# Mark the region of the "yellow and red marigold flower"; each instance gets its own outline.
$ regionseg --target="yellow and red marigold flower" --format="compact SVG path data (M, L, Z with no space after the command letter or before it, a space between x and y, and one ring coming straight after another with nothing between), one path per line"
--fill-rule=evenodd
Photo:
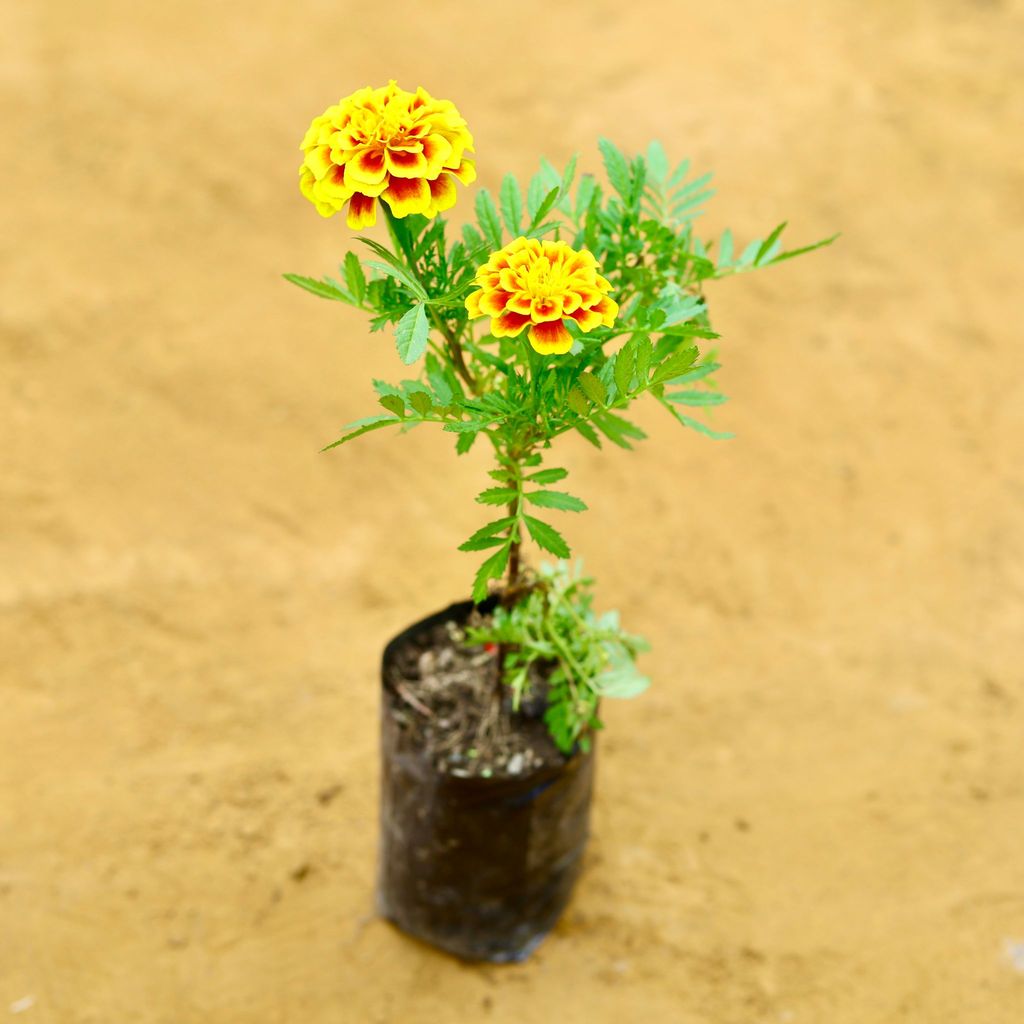
M468 185L476 178L474 163L463 155L473 150L473 139L462 116L449 100L436 100L420 87L413 94L399 88L393 80L386 87L361 89L315 118L301 143L304 159L299 171L301 192L312 201L322 216L330 217L348 204L347 224L356 230L376 223L376 200L383 199L397 218L419 213L431 218L456 203L455 178Z
M581 331L588 332L599 326L612 326L618 313L618 304L607 295L612 285L599 274L596 258L587 250L575 250L562 241L543 241L520 237L492 255L486 264L479 269L475 280L478 290L470 293L465 304L471 318L491 316L491 333L496 337L516 337L529 325L529 342L541 354L563 354L571 348L573 339L563 320L573 319Z

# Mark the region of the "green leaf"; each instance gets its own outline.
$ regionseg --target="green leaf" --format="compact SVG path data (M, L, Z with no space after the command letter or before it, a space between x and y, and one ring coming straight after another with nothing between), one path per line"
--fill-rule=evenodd
M669 163L662 144L657 140L652 140L648 145L646 161L649 174L652 179L661 182L667 177L669 170Z
M636 375L638 382L641 386L648 386L650 365L653 353L653 347L649 338L645 336L639 336L636 340Z
M344 271L346 282L350 291L360 305L365 297L366 289L366 279L358 257L354 252L348 252L345 257L344 264Z
M786 251L772 257L765 265L772 265L810 252L826 246L830 245L840 237L839 233L830 237L804 247L799 248L794 250Z
M602 156L608 179L613 188L624 198L628 196L630 188L630 177L628 161L622 152L610 140L601 137L598 144Z
M507 173L503 179L500 191L500 200L502 213L510 234L514 237L520 235L523 206L523 201L519 185L513 174Z
M629 393L636 363L636 344L632 338L618 352L615 359L613 374L618 396L625 396Z
M694 382L706 377L720 368L720 364L712 362L704 364L665 382L667 385L676 385Z
M426 350L429 330L426 307L421 303L410 308L402 317L395 328L395 337L399 356L406 365L416 362Z
M518 491L513 488L495 488L487 488L476 497L476 501L482 504L495 505L504 505L516 500L518 497Z
M596 448L601 449L602 445L599 435L597 433L589 423L584 421L574 424L574 429L590 443Z
M476 531L459 549L465 551L478 549L469 547L466 545L475 544L485 540L494 540L497 534L502 533L516 522L516 517L505 517L487 524Z
M377 271L398 281L414 295L421 300L427 300L427 293L415 278L404 268L385 262L373 260L367 260L366 265Z
M475 206L478 222L486 240L494 250L500 249L502 240L502 228L500 219L489 191L485 189L480 189L476 197Z
M415 391L410 394L409 401L411 406L422 416L426 416L431 410L433 404L429 395L423 391Z
M627 420L608 411L593 415L593 421L596 427L615 444L627 450L632 450L632 446L628 439L642 440L647 436L639 427Z
M542 222L554 205L560 194L560 188L556 186L545 194L539 205L532 215L529 233L534 233L544 226Z
M731 265L734 244L731 229L726 229L722 234L719 245L718 267L723 268Z
M693 346L674 353L656 368L651 383L655 385L677 376L692 366L699 354L698 348Z
M579 386L587 397L596 404L601 405L605 404L607 397L606 389L598 377L589 371L585 371L578 377L578 382Z
M670 393L666 393L664 398L677 404L692 406L709 406L720 405L727 400L726 396L714 391L697 391L692 390Z
M591 406L583 392L578 388L574 387L570 392L567 399L568 404L571 410L582 416L586 417L590 414Z
M568 558L571 553L569 546L561 535L555 528L544 522L526 514L524 519L531 537L538 546L560 558Z
M283 275L284 279L313 294L326 299L351 303L353 298L333 284L296 274L287 273Z
M404 401L399 395L387 394L379 397L379 404L389 411L400 417L404 417L405 411Z
M487 598L488 590L487 585L490 579L499 578L503 573L508 562L510 549L510 545L506 543L482 564L475 577L472 595L474 602L479 603Z
M650 680L638 672L631 662L626 662L614 666L599 674L593 680L594 689L603 697L618 698L622 699L635 697L647 690L650 685Z
M459 546L459 550L465 552L472 552L485 550L502 545L507 541L504 537L497 536L495 537L486 537L475 540L468 540Z
M392 424L398 424L400 420L388 415L379 414L354 421L342 429L346 432L341 438L325 446L320 452L332 449L359 436Z
M548 508L569 511L581 512L587 509L586 504L580 499L564 492L545 490L524 493L526 500L538 506Z
M570 191L575 175L578 158L578 154L574 153L566 166L560 182L560 191L558 199L559 208L563 210L567 215L571 213Z
M561 468L548 468L532 474L526 477L527 480L541 485L545 485L557 482L568 476L568 471Z
M576 218L579 219L588 208L597 188L596 180L592 174L582 174L577 185L575 210Z
M753 261L755 265L759 264L772 248L787 225L787 222L781 222L761 244L757 250Z
M716 431L704 424L684 414L680 413L676 410L672 410L681 424L702 434L714 440L727 440L734 437L733 433Z

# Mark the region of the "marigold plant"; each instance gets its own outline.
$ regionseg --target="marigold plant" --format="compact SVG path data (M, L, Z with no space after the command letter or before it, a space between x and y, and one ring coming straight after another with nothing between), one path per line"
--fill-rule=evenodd
M502 579L493 624L475 634L502 644L505 680L519 694L535 659L555 663L546 717L557 744L568 752L596 726L599 696L630 696L647 686L633 664L641 641L622 632L615 616L590 612L589 584L566 566L531 572L522 556L527 542L563 561L571 556L569 542L549 520L551 511L581 512L583 500L553 486L568 477L567 469L548 463L557 438L573 433L599 449L606 442L629 449L646 435L625 413L638 398L651 399L681 426L715 440L731 436L708 421L725 397L719 390L717 353L701 345L715 340L704 290L706 282L775 264L832 242L831 238L788 251L781 246L784 224L738 248L729 229L714 240L700 237L696 221L712 194L710 173L691 177L689 160L672 166L658 141L630 158L606 138L599 141L605 179L578 173L576 157L560 172L544 159L524 190L512 174L504 175L497 199L484 187L475 192L475 217L454 237L441 213L456 203L455 181L473 182L472 137L455 107L419 89L409 94L392 82L383 88L363 88L315 119L302 142L301 190L326 217L348 206L348 225L357 229L375 224L377 198L384 204L390 244L362 236L368 259L348 251L335 278L285 277L322 298L346 303L369 313L374 332L392 326L400 361L416 372L397 383L373 382L381 412L351 422L325 451L375 431L434 423L453 435L457 454L467 453L480 439L491 446L495 463L478 503L501 510L462 544L460 550L484 554L471 587L474 601L487 599L492 581Z

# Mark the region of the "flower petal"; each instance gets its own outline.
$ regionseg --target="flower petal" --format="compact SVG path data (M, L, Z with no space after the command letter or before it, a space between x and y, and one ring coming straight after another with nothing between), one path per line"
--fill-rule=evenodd
M361 182L369 184L378 184L384 181L387 172L385 166L384 151L380 148L363 148L352 154L346 164L346 176L348 180Z
M485 290L482 294L480 301L480 310L487 315L494 317L499 317L506 308L508 301L511 297L510 293L499 290Z
M423 138L422 151L428 165L425 176L432 179L439 175L452 151L451 143L441 135L435 134Z
M478 290L470 293L465 300L465 307L471 320L484 315L480 308L480 301L483 293Z
M393 148L386 148L384 157L386 168L391 175L403 178L422 178L427 176L428 162L421 147L417 147L417 151L406 151Z
M426 214L429 217L433 217L436 213L444 211L454 206L457 200L457 192L454 179L447 173L442 173L436 179L428 181L431 197L431 201Z
M423 213L428 209L431 197L429 186L425 180L418 178L403 178L392 176L390 180L389 186L382 194L383 199L387 201L395 217L402 218L412 214Z
M475 181L477 177L474 160L463 159L457 167L451 169L451 173L464 185L468 185Z
M581 331L586 333L601 325L604 319L602 313L594 309L581 307L567 315L577 323Z
M516 337L530 321L529 317L506 310L498 317L491 320L491 334L495 337Z
M530 315L534 322L538 323L550 321L561 320L563 313L563 304L560 296L548 296L546 297L536 297L532 299Z
M373 226L376 222L376 199L357 193L352 196L348 207L347 224L350 229L357 230Z
M528 335L530 343L534 350L542 354L564 354L572 348L573 338L561 320L544 322L531 327Z

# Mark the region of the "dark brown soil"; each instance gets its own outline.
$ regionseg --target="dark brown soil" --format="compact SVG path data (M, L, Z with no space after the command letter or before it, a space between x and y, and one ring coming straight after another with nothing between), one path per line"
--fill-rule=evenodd
M390 712L403 729L412 731L421 747L432 754L437 771L461 777L518 776L541 766L561 764L565 759L552 742L543 720L545 682L538 675L533 690L517 711L513 709L510 691L498 683L499 661L497 648L466 645L464 629L453 620L416 634L398 653L386 671ZM469 624L480 624L487 620L474 610Z

